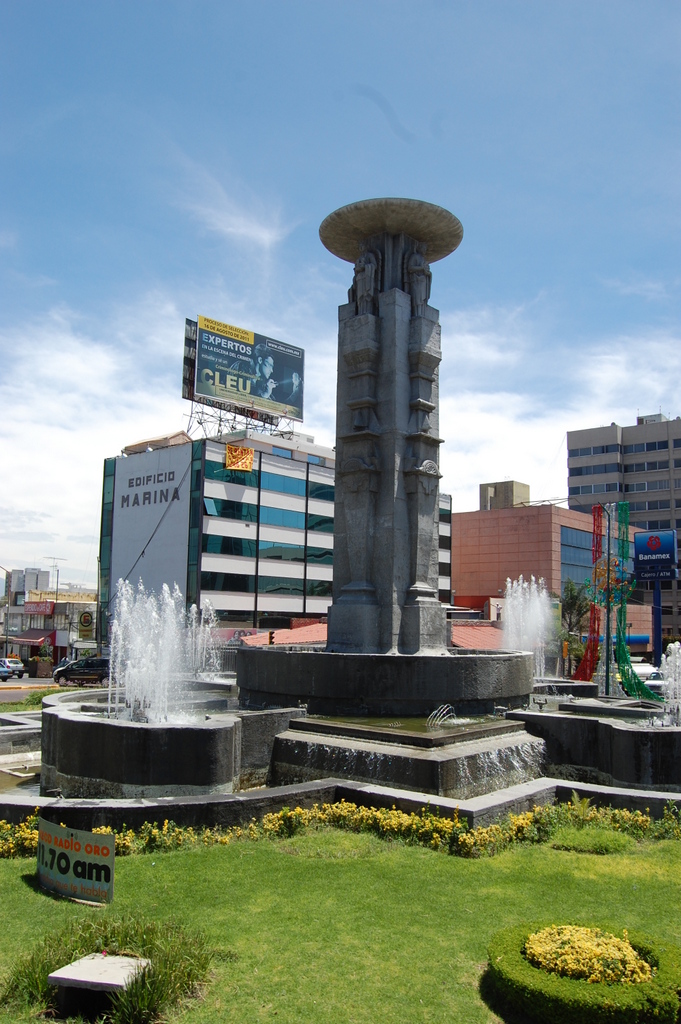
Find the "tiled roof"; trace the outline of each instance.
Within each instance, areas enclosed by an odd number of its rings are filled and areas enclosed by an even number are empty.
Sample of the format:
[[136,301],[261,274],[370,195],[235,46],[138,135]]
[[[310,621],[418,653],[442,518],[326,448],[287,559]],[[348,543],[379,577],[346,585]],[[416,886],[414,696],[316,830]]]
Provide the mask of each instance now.
[[[293,629],[282,629],[274,630],[274,645],[311,644],[325,644],[327,637],[327,628],[326,623],[316,623]],[[248,636],[243,638],[244,645],[251,646],[264,646],[269,645],[269,635],[267,631],[253,636]]]
[[498,650],[503,648],[503,630],[495,626],[486,624],[476,625],[462,625],[452,624],[452,643],[454,647],[466,649],[489,650]]
[[[465,649],[496,650],[503,648],[503,630],[495,626],[487,624],[473,625],[454,625],[452,627],[452,646]],[[327,639],[327,623],[317,623],[295,629],[274,629],[274,645],[325,644]],[[269,634],[264,632],[259,634],[243,637],[243,644],[249,646],[269,646]]]

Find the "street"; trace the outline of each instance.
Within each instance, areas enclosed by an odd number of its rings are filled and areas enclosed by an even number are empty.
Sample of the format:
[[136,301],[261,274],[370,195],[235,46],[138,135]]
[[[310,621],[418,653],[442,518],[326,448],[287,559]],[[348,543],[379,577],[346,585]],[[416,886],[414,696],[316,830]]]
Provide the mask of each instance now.
[[20,701],[24,699],[29,694],[31,690],[42,689],[52,685],[52,679],[40,679],[30,680],[25,678],[21,680],[13,679],[0,682],[0,704],[4,703]]

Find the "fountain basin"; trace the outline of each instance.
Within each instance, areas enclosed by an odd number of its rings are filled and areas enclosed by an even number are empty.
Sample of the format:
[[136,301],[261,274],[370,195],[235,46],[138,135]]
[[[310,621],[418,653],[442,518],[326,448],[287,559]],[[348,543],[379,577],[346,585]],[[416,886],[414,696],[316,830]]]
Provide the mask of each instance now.
[[290,727],[274,739],[271,782],[276,785],[290,785],[327,777],[344,778],[360,782],[376,782],[406,790],[454,798],[472,797],[537,778],[542,775],[544,742],[527,734],[519,723],[499,721],[453,732],[448,735],[397,732],[392,730],[300,719],[290,723]]
[[546,745],[546,770],[551,776],[604,785],[681,792],[681,727],[652,726],[595,715],[593,707],[588,714],[575,714],[575,705],[568,705],[570,711],[544,712],[512,711],[507,718],[522,722],[529,733],[544,740]]
[[533,657],[530,653],[466,651],[443,655],[362,654],[300,651],[278,648],[241,648],[237,654],[237,677],[241,706],[246,707],[279,707],[304,703],[311,714],[334,715],[425,716],[442,704],[450,704],[459,715],[481,715],[493,713],[495,706],[518,707],[527,703],[533,686]]
[[106,717],[107,695],[100,690],[87,693],[68,693],[47,697],[43,700],[41,794],[58,792],[65,797],[96,798],[147,798],[230,793],[249,786],[264,784],[267,777],[274,735],[287,728],[292,718],[305,713],[298,709],[254,713],[226,710],[228,700],[208,691],[205,697],[204,714],[196,713],[201,704],[198,694],[193,696],[194,716],[178,722],[144,723]]

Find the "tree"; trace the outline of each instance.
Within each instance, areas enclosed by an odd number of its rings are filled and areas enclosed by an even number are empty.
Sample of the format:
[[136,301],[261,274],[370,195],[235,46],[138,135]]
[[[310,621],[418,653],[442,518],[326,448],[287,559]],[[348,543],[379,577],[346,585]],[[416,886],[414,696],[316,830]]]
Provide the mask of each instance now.
[[584,584],[577,585],[572,579],[568,578],[563,589],[561,614],[562,628],[562,635],[561,639],[567,642],[568,658],[567,675],[572,676],[572,658],[581,658],[584,648],[580,638],[587,628],[591,602],[587,594]]

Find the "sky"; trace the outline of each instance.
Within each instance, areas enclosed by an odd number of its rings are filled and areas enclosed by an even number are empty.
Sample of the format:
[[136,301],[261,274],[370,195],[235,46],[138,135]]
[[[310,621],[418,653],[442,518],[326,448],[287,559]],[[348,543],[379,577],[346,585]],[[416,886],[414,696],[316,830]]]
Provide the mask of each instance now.
[[637,414],[681,415],[681,137],[681,8],[676,2],[625,0],[363,0],[251,0],[133,0],[26,0],[0,5],[0,564],[8,569],[59,564],[61,581],[95,584],[103,461],[137,440],[186,428],[191,407],[180,394],[184,318],[205,314],[305,348],[305,432],[330,447],[334,444],[337,305],[345,301],[353,269],[322,248],[317,229],[328,212],[358,199],[400,195],[443,205],[461,219],[465,238],[456,253],[434,265],[431,303],[441,312],[443,357],[440,372],[441,487],[459,512],[478,508],[478,483],[512,478],[530,484],[532,501],[566,499],[566,431],[608,423],[633,424]]

